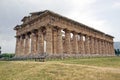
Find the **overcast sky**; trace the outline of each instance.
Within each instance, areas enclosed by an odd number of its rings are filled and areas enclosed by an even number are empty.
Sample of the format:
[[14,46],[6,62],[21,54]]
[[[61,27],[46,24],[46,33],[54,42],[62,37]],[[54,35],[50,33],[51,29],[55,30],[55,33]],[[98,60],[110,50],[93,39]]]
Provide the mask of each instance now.
[[2,50],[3,52],[7,52],[14,53],[15,49],[15,40],[14,35],[15,37],[15,32],[13,29],[16,25],[21,23],[21,19],[25,16],[28,16],[30,12],[34,12],[44,10],[50,10],[60,14],[69,18],[87,25],[92,27],[96,29],[111,35],[115,37],[114,41],[120,41],[120,4],[120,0],[0,0],[0,46],[2,46]]

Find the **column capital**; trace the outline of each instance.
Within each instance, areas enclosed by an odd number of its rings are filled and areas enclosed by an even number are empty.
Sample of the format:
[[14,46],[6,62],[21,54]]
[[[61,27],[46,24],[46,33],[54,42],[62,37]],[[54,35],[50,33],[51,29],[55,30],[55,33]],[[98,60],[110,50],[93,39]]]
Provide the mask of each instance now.
[[74,31],[73,32],[72,31],[73,35],[78,35],[78,33]]
[[70,33],[71,31],[67,29],[64,29],[65,32]]

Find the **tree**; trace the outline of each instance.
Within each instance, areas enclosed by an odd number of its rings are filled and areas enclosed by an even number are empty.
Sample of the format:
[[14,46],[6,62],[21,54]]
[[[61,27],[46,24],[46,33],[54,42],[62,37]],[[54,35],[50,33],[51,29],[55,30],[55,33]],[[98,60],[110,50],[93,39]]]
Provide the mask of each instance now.
[[1,50],[1,45],[0,48],[0,55],[2,51]]
[[115,49],[115,55],[119,56],[120,54],[120,50],[119,49]]

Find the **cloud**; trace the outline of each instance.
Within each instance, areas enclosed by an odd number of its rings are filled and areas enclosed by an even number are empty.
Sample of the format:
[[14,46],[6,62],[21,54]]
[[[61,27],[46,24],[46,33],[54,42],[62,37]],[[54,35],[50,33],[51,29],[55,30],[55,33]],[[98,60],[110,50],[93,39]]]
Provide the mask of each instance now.
[[[112,0],[106,1],[108,0],[0,0],[0,11],[1,9],[0,16],[0,44],[3,48],[3,52],[14,52],[15,50],[15,40],[14,35],[15,37],[15,31],[13,31],[13,27],[18,24],[21,24],[21,19],[25,16],[29,15],[30,12],[41,11],[41,10],[45,10],[47,9],[55,12],[72,19],[74,20],[82,23],[92,27],[98,30],[102,31],[106,33],[112,34],[113,36],[118,37],[119,29],[119,23],[120,19],[119,16],[120,12],[118,11],[119,7],[120,7],[120,2],[117,2]],[[120,40],[119,38],[115,38],[115,40]],[[113,7],[114,5],[114,9]],[[116,8],[117,10],[115,10]]]
[[120,8],[120,1],[118,2],[114,2],[112,7],[115,8]]

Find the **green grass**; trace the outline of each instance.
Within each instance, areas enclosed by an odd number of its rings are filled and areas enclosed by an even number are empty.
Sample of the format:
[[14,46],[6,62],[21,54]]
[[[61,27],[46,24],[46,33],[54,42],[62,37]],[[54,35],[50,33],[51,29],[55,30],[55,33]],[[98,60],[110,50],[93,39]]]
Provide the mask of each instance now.
[[41,62],[27,61],[0,61],[0,80],[120,80],[120,57],[104,57],[102,58],[90,58],[72,59],[72,58],[61,60],[53,60],[45,62]]
[[67,59],[61,62],[64,62],[62,63],[76,64],[88,65],[95,66],[107,67],[111,67],[120,68],[120,57],[97,57],[93,58],[87,58],[73,59]]

